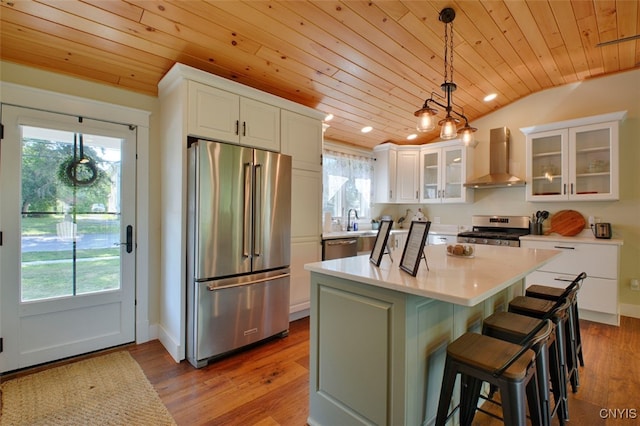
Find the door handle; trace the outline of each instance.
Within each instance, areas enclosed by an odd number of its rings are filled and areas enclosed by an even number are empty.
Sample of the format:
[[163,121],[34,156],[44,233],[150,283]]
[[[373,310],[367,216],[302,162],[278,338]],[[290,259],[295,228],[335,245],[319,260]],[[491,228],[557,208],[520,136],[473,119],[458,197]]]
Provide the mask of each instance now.
[[133,229],[132,225],[128,225],[126,229],[126,241],[123,243],[116,243],[112,244],[115,246],[119,246],[121,245],[126,246],[126,252],[130,254],[133,250]]
[[262,167],[261,163],[254,166],[254,230],[253,234],[254,242],[253,252],[254,256],[260,256],[262,251],[263,213],[263,201],[262,186],[263,184]]
[[126,229],[126,252],[130,254],[133,250],[133,229],[132,225],[128,225]]

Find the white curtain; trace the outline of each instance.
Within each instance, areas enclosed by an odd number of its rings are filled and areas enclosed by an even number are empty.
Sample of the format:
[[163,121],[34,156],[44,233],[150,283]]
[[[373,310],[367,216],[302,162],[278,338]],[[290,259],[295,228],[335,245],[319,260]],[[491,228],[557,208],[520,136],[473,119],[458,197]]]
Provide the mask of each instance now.
[[361,156],[329,150],[324,150],[323,155],[323,210],[331,212],[333,217],[345,217],[349,209],[356,209],[360,218],[370,218],[370,208],[372,196],[373,159]]

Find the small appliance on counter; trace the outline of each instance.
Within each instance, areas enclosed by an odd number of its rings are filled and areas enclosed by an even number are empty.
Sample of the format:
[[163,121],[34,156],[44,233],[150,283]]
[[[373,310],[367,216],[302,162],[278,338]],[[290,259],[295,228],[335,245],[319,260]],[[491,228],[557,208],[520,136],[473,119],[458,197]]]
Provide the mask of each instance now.
[[612,229],[610,223],[593,223],[591,227],[595,237],[601,239],[608,239],[612,238]]

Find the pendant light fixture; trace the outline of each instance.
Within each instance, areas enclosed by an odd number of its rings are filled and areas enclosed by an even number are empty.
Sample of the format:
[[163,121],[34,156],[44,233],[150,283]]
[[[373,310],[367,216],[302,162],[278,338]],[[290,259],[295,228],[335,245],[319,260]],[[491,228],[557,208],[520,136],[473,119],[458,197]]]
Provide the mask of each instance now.
[[[474,139],[474,133],[478,130],[469,125],[468,120],[461,107],[459,112],[453,109],[452,93],[458,88],[453,81],[453,21],[455,18],[455,11],[451,8],[444,8],[439,15],[439,20],[445,24],[445,32],[444,37],[445,41],[444,52],[444,82],[441,86],[444,96],[432,92],[430,98],[426,99],[422,108],[413,114],[418,118],[416,129],[420,132],[426,132],[434,130],[436,126],[436,117],[438,110],[433,107],[433,104],[445,109],[446,113],[446,117],[437,123],[441,128],[440,137],[445,140],[452,139],[459,136],[465,145],[475,147],[477,144]],[[446,105],[433,98],[438,97],[446,101]],[[464,125],[458,130],[458,125],[464,119]]]

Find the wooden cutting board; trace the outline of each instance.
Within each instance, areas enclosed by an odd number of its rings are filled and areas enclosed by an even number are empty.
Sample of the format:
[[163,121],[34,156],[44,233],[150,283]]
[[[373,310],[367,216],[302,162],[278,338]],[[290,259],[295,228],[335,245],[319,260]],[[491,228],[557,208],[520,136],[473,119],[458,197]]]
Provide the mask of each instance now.
[[581,232],[585,227],[586,222],[583,216],[579,212],[572,210],[562,210],[555,213],[551,218],[551,226],[545,233],[545,235],[555,232],[563,236],[574,236]]

